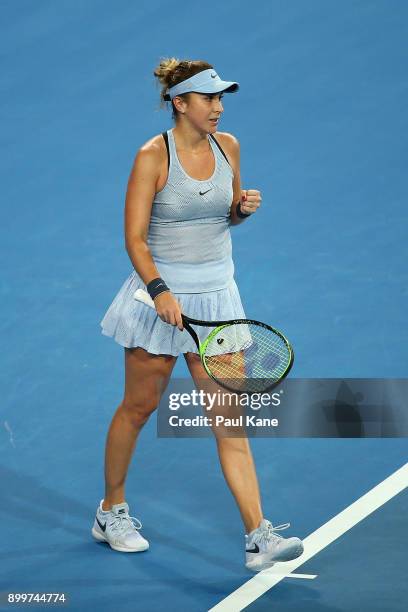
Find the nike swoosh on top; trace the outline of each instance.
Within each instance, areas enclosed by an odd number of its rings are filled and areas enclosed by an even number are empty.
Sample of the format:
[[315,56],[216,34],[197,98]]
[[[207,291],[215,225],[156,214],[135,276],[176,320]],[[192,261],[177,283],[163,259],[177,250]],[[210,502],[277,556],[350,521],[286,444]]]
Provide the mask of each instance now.
[[246,552],[249,553],[258,553],[260,550],[257,544],[255,544],[253,549],[246,549]]
[[204,192],[201,192],[200,190],[199,194],[202,195],[203,195],[210,191],[212,188],[210,188],[210,189]]
[[103,526],[101,523],[98,519],[96,516],[96,518],[97,522],[100,527],[102,530],[103,531],[105,532],[106,528],[106,522]]

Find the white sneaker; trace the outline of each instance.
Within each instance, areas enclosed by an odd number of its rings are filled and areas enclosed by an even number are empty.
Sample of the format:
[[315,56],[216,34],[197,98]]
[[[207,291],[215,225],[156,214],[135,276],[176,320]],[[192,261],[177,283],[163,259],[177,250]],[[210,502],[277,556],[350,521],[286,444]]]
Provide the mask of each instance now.
[[245,536],[246,542],[246,567],[251,570],[257,572],[272,566],[276,562],[293,560],[302,554],[304,549],[302,541],[298,537],[293,537],[286,539],[274,532],[283,530],[289,527],[291,523],[288,523],[274,527],[269,520],[263,519],[258,527]]
[[[141,522],[137,519],[129,516],[129,507],[127,503],[114,504],[110,510],[106,511],[102,510],[102,499],[97,510],[95,520],[92,529],[92,534],[96,540],[108,542],[112,549],[122,552],[137,552],[149,549],[149,543],[138,531],[142,526]],[[134,522],[138,522],[138,527]]]

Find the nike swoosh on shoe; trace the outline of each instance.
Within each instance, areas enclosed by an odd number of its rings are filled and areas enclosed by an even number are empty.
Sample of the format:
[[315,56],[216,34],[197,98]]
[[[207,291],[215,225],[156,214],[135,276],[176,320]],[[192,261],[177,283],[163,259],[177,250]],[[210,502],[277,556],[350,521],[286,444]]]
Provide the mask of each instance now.
[[254,544],[254,548],[250,549],[246,549],[246,552],[249,553],[258,553],[260,550],[257,544]]
[[96,520],[98,524],[104,533],[106,530],[106,521],[104,525],[103,526],[97,517],[96,516]]

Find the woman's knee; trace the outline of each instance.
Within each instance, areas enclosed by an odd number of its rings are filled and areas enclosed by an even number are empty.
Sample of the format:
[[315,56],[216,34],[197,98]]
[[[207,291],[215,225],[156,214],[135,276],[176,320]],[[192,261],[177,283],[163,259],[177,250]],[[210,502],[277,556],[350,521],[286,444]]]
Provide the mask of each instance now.
[[161,398],[153,396],[142,400],[137,400],[125,397],[122,401],[121,406],[121,410],[134,426],[141,427],[147,422],[150,416],[155,410]]

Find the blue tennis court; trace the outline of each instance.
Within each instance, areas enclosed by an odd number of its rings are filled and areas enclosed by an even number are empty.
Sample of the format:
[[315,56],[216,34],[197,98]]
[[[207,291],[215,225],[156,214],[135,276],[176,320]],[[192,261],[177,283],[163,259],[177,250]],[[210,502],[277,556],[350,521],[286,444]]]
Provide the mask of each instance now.
[[[28,605],[7,603],[8,593],[65,593],[70,610],[207,611],[271,610],[304,612],[405,611],[408,605],[407,577],[408,447],[406,433],[387,438],[259,437],[251,439],[265,514],[278,523],[291,522],[290,532],[306,540],[305,557],[292,567],[281,563],[256,576],[244,568],[243,526],[234,500],[225,483],[213,438],[158,438],[154,414],[143,429],[128,473],[127,498],[134,516],[140,517],[150,550],[127,556],[93,540],[91,533],[96,508],[103,495],[103,452],[108,426],[124,392],[124,349],[100,333],[99,321],[132,268],[123,239],[123,209],[128,177],[137,150],[149,138],[172,127],[171,113],[161,110],[153,70],[162,56],[207,60],[224,76],[240,83],[239,93],[223,98],[224,112],[218,130],[233,133],[240,140],[242,189],[260,189],[263,203],[256,215],[231,230],[236,280],[247,316],[281,328],[293,342],[296,357],[290,378],[406,379],[408,375],[408,275],[407,148],[408,144],[407,3],[386,0],[230,2],[210,6],[194,1],[187,6],[153,0],[146,5],[132,2],[1,0],[2,91],[2,304],[1,515],[3,523],[0,588],[2,609],[27,609]],[[173,370],[172,379],[189,377],[182,356]]]

